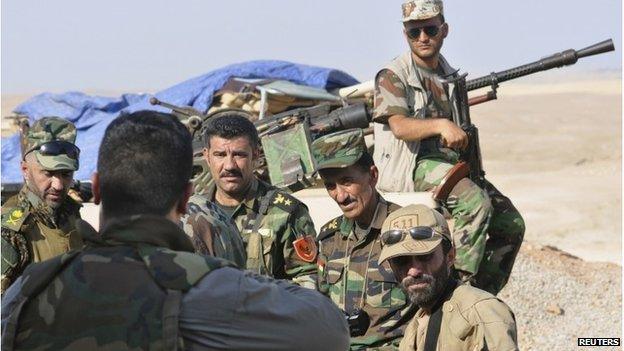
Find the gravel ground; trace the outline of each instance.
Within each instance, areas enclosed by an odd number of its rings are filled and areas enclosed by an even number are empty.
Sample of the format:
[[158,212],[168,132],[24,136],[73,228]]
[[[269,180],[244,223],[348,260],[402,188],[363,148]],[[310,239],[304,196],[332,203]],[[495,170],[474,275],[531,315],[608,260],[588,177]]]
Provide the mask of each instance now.
[[[505,288],[499,293],[499,297],[507,303],[516,314],[520,350],[589,350],[597,347],[577,347],[577,337],[621,337],[622,324],[621,266],[613,263],[603,263],[587,262],[553,247],[542,247],[525,242],[516,261],[510,280]],[[621,350],[621,347],[599,347],[598,350]]]

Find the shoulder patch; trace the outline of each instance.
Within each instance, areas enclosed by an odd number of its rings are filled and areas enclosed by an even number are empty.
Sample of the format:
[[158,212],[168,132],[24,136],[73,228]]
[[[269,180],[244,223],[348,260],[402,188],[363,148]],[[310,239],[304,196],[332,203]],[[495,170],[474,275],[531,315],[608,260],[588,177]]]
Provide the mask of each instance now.
[[5,208],[2,208],[1,219],[1,227],[15,231],[19,231],[23,223],[27,218],[30,213],[26,210],[21,207],[9,207]]
[[306,206],[291,195],[281,191],[276,191],[273,195],[269,202],[271,207],[277,207],[287,212],[291,212],[295,210],[297,206],[302,205]]
[[330,236],[336,232],[339,231],[342,221],[343,217],[339,216],[328,222],[324,225],[322,226],[318,235],[317,240],[320,241]]

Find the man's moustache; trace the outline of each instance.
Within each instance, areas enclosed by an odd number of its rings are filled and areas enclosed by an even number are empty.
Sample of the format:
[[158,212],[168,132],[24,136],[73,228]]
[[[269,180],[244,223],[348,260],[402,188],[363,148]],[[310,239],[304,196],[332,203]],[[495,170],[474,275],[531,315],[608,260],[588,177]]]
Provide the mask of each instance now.
[[236,171],[225,171],[227,172],[223,172],[219,175],[222,177],[232,177],[230,176],[242,177],[242,174],[240,172]]
[[420,277],[416,278],[409,276],[404,279],[404,286],[408,286],[416,284],[427,283],[431,284],[434,280],[434,277],[430,275],[423,275]]

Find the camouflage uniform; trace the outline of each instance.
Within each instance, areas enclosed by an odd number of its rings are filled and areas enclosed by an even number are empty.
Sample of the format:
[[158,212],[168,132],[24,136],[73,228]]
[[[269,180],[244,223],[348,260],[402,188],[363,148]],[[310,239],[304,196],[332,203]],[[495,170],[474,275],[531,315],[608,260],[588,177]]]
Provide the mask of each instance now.
[[[319,243],[318,276],[319,290],[330,297],[341,309],[350,314],[359,309],[365,311],[370,317],[370,327],[363,336],[351,338],[351,349],[366,349],[395,350],[403,334],[403,329],[408,319],[404,315],[409,311],[405,296],[394,276],[388,263],[379,264],[378,260],[381,249],[379,238],[381,226],[387,215],[401,206],[388,202],[375,192],[375,214],[370,226],[365,229],[358,229],[355,222],[342,216],[337,217],[323,226],[317,239]],[[312,151],[319,169],[348,167],[360,159],[366,150],[362,131],[353,129],[325,135],[312,143]]]
[[[33,303],[18,304],[8,317],[8,325],[3,324],[2,343],[6,349],[27,350],[39,349],[43,345],[49,350],[72,349],[78,350],[101,349],[139,349],[170,350],[183,348],[183,342],[178,333],[178,317],[182,291],[187,291],[206,275],[219,268],[231,265],[228,261],[193,254],[193,245],[174,223],[162,217],[146,215],[110,220],[99,234],[85,222],[79,222],[80,230],[88,244],[83,250],[72,251],[40,264],[33,265],[25,271],[19,297]],[[113,278],[123,284],[111,284]]]
[[[80,218],[80,205],[67,195],[58,209],[53,209],[25,185],[18,194],[10,198],[2,205],[1,214],[1,244],[2,260],[1,264],[2,278],[0,291],[4,292],[15,280],[29,263],[43,261],[68,251],[82,246],[82,239],[76,231],[75,221]],[[44,155],[34,148],[51,141],[58,140],[73,143],[76,136],[75,127],[68,121],[54,117],[48,117],[38,120],[22,137],[22,154],[33,152],[36,160],[45,170],[78,170],[78,160],[62,154],[54,156]]]
[[[453,350],[518,350],[516,326],[514,315],[506,304],[488,292],[466,285],[458,285],[454,278],[447,275],[446,288],[435,297],[438,301],[431,307],[419,309],[405,330],[405,335],[401,341],[399,350],[423,351],[429,349],[425,347],[425,340],[430,337],[436,337],[435,349],[440,351]],[[419,256],[445,251],[438,249],[444,241],[451,241],[451,235],[445,218],[438,212],[424,205],[417,204],[404,207],[388,216],[382,227],[382,233],[398,229],[403,231],[403,235],[399,240],[385,241],[379,261],[386,263],[390,259],[405,256]],[[415,238],[405,233],[406,229],[428,227],[435,233],[430,238]],[[439,325],[439,335],[433,332]],[[413,279],[417,273],[416,271],[411,274]],[[430,321],[432,322],[430,335]]]
[[[288,279],[299,285],[315,289],[316,258],[317,250],[314,240],[316,233],[312,220],[305,205],[290,195],[254,177],[244,201],[236,208],[231,217],[240,231],[246,248],[247,258],[245,268],[260,274],[266,275],[279,279]],[[198,195],[197,199],[203,198],[202,202],[214,201],[217,186],[213,184],[204,195]],[[300,240],[308,244],[298,248],[294,245],[295,241]]]
[[396,323],[400,320],[406,322],[401,317],[407,310],[407,301],[394,276],[388,263],[379,264],[378,260],[381,249],[379,238],[381,225],[389,213],[399,208],[398,205],[388,202],[378,194],[378,201],[375,218],[365,234],[358,238],[355,232],[355,223],[341,216],[329,222],[322,227],[318,236],[319,248],[319,290],[327,295],[342,309],[347,313],[352,313],[357,309],[363,309],[371,318],[371,326],[364,336],[351,338],[351,349],[365,348],[395,349],[403,333],[403,325]]
[[[451,118],[451,107],[448,95],[439,82],[439,77],[455,72],[441,54],[438,69],[434,71],[417,66],[412,59],[411,52],[407,52],[394,60],[377,74],[375,81],[375,105],[373,118],[375,122],[375,151],[374,158],[380,173],[379,189],[383,191],[430,191],[441,182],[447,172],[458,160],[459,156],[456,151],[441,146],[437,137],[416,141],[403,141],[395,138],[386,120],[393,115],[401,115],[413,118]],[[473,284],[495,294],[506,284],[522,241],[525,228],[523,219],[510,200],[499,192],[492,184],[486,181],[483,190],[469,179],[464,178],[454,187],[444,205],[454,218],[454,243],[457,251],[456,268],[468,274]],[[442,1],[419,0],[404,3],[404,20],[430,18],[442,12]],[[412,179],[398,176],[402,174],[412,175]]]
[[197,253],[223,258],[233,262],[239,267],[244,268],[246,264],[246,254],[243,241],[240,233],[234,222],[228,216],[226,213],[211,201],[206,201],[206,198],[198,195],[193,195],[189,200],[187,209],[187,213],[181,220],[181,224],[185,232],[191,239],[195,248]]

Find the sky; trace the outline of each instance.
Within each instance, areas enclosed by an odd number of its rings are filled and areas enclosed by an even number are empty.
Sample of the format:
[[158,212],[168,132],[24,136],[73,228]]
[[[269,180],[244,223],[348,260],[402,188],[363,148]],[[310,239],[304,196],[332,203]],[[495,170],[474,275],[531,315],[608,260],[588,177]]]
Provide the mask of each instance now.
[[[276,59],[341,69],[362,81],[372,79],[377,70],[407,49],[400,19],[402,0],[344,0],[336,1],[270,0],[256,1],[160,0],[56,1],[1,0],[1,89],[3,94],[79,91],[154,92],[228,64],[257,59]],[[613,37],[617,52],[584,59],[572,67],[564,68],[570,72],[621,72],[621,57],[621,0],[534,0],[512,1],[480,0],[446,0],[444,13],[451,30],[442,51],[453,66],[469,73],[469,78],[520,65],[569,48],[577,49]]]

